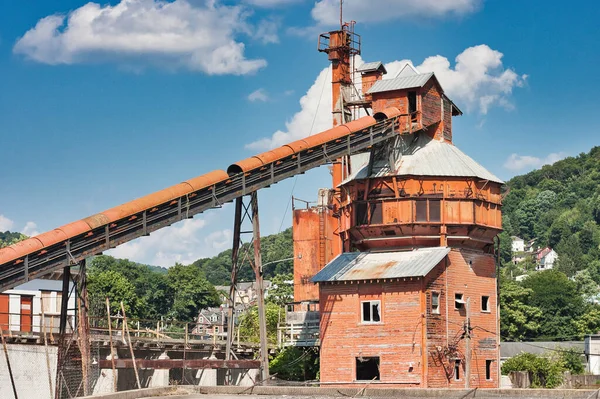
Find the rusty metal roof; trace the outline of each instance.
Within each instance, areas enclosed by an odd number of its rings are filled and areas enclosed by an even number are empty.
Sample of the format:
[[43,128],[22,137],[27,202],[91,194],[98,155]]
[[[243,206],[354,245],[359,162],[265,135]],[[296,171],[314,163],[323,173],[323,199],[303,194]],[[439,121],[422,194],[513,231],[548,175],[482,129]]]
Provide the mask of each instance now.
[[400,136],[396,143],[399,156],[395,166],[395,170],[390,169],[387,159],[375,159],[373,163],[372,172],[368,177],[368,166],[370,159],[370,153],[358,154],[351,157],[352,173],[344,180],[343,184],[356,179],[364,179],[370,177],[379,177],[391,175],[402,176],[431,176],[474,177],[503,184],[504,182],[464,153],[453,144],[432,139],[425,133],[418,133],[414,135]]
[[400,77],[393,79],[385,79],[377,81],[368,91],[367,94],[371,94],[375,93],[421,87],[425,85],[434,75],[433,73],[426,73],[424,74],[417,74],[408,76]]
[[312,282],[321,282],[342,281],[391,278],[420,277],[426,276],[434,267],[448,255],[450,248],[446,247],[434,247],[430,248],[421,248],[410,251],[386,252],[359,252],[343,253],[335,258],[313,277]]

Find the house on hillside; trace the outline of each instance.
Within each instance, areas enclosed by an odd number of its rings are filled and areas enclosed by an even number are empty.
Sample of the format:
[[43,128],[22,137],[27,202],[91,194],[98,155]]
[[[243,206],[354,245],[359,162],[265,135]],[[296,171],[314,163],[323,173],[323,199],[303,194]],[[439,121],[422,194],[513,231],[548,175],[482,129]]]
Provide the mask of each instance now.
[[[236,285],[235,297],[234,304],[236,305],[240,304],[246,306],[246,307],[256,303],[258,292],[256,282],[241,282]],[[230,286],[215,286],[216,291],[221,293],[220,298],[223,305],[227,305],[230,290]],[[263,280],[263,285],[265,294],[265,298],[267,298],[271,285],[271,280]]]
[[545,270],[552,269],[555,263],[558,258],[558,254],[552,249],[546,246],[545,248],[538,250],[535,255],[536,259],[536,270]]
[[516,236],[512,236],[511,239],[512,241],[511,245],[512,251],[513,253],[520,252],[524,252],[525,250],[525,241],[521,238]]

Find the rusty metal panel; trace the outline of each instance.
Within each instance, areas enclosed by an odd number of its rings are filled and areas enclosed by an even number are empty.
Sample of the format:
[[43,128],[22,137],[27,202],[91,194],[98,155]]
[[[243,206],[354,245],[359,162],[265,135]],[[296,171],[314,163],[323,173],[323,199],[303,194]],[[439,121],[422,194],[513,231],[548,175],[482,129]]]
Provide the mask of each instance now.
[[62,226],[56,229],[62,231],[65,235],[69,237],[73,237],[82,234],[91,230],[90,226],[86,222],[82,220],[78,220],[78,221],[70,223],[66,225]]
[[0,264],[3,264],[17,258],[17,252],[14,248],[14,246],[9,246],[11,247],[7,247],[0,249]]
[[299,152],[306,149],[310,147],[310,145],[306,140],[302,139],[301,139],[285,145],[282,147],[287,147],[289,148],[295,153]]
[[433,247],[431,248],[421,248],[410,251],[384,252],[361,252],[343,253],[333,260],[313,278],[313,282],[340,281],[412,277],[424,277],[443,259],[449,254],[451,248],[445,247]]
[[43,246],[47,247],[68,239],[69,237],[63,232],[57,229],[39,235],[34,238],[40,241],[43,245]]
[[239,161],[232,165],[228,168],[228,171],[232,171],[234,170],[234,166],[238,168],[242,171],[245,172],[261,167],[264,163],[258,158],[253,156],[253,157],[243,160]]
[[[196,359],[186,360],[180,359],[136,359],[136,365],[138,368],[157,369],[171,369],[178,368],[199,369],[256,369],[260,368],[260,361],[254,360],[226,360]],[[133,359],[115,359],[115,367],[118,369],[124,369],[133,368]],[[99,369],[110,369],[112,366],[112,360],[101,359],[99,362]]]
[[103,213],[100,213],[93,215],[81,220],[88,224],[91,229],[94,229],[107,224],[111,222],[110,221],[107,216],[106,217]]
[[377,122],[375,118],[371,116],[366,116],[350,122],[345,124],[344,126],[346,126],[350,131],[351,132],[355,132],[376,124]]
[[285,158],[293,154],[294,152],[290,147],[284,146],[285,147],[280,147],[270,151],[256,155],[255,157],[261,160],[265,164],[271,163],[280,159]]
[[[43,248],[43,243],[36,238],[31,238],[24,240],[2,250],[2,253],[7,253],[8,257],[8,248],[12,248],[14,252],[12,254],[12,258],[6,258],[7,260],[22,257],[28,254]],[[0,257],[0,261],[2,261],[2,257]]]
[[213,185],[218,182],[226,180],[230,177],[225,171],[221,170],[216,170],[188,180],[184,182],[188,184],[195,190],[199,190],[203,188],[209,187]]

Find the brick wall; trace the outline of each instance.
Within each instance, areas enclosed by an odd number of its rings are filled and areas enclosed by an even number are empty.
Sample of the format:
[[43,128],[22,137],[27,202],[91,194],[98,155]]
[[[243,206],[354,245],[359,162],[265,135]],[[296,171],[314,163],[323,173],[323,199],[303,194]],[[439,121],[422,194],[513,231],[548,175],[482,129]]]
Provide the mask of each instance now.
[[422,98],[421,100],[422,122],[425,127],[441,121],[441,92],[439,86],[435,83],[435,79],[430,79],[428,83],[421,89],[421,94]]
[[[455,309],[455,293],[462,293],[465,300],[470,299],[471,326],[473,329],[471,343],[472,352],[471,379],[470,387],[481,387],[490,388],[499,386],[498,375],[497,312],[495,265],[493,256],[479,252],[462,249],[453,249],[447,257],[447,268],[441,263],[426,279],[427,317],[428,387],[450,387],[454,388],[465,387],[464,362],[466,350],[464,339],[460,339],[466,318],[466,309],[459,310]],[[440,292],[440,315],[432,314],[431,307],[432,292]],[[453,371],[454,367],[453,358],[461,359],[461,378],[456,382]],[[482,311],[482,296],[489,296],[488,312]],[[486,380],[486,360],[492,360],[490,380]],[[449,348],[456,347],[454,354],[447,354]]]
[[[381,381],[373,384],[377,386],[396,385],[412,387],[442,387],[465,388],[465,340],[461,338],[466,317],[466,309],[455,310],[455,293],[462,293],[465,300],[469,299],[472,331],[471,387],[498,387],[497,311],[495,269],[494,257],[481,252],[462,249],[453,249],[445,260],[435,267],[426,278],[401,281],[320,284],[321,337],[321,381],[325,383],[355,383],[356,369],[356,357],[379,356]],[[361,301],[381,300],[381,323],[365,324],[361,322]],[[440,294],[439,314],[432,313],[431,300],[433,291]],[[454,368],[454,359],[461,359],[460,379],[455,380]],[[482,310],[482,295],[489,296],[488,312]],[[486,360],[491,360],[490,379],[486,379]]]
[[[400,384],[404,386],[422,386],[422,344],[421,281],[415,280],[411,281],[350,284],[321,285],[320,290],[321,329],[320,376],[322,382],[331,383],[347,383],[355,381],[356,372],[355,367],[356,357],[379,356],[381,381],[373,384],[380,386],[387,384]],[[361,300],[381,300],[381,324],[361,324]]]
[[443,119],[443,138],[448,141],[452,142],[452,108],[451,103],[448,99],[444,98],[443,104],[444,108]]

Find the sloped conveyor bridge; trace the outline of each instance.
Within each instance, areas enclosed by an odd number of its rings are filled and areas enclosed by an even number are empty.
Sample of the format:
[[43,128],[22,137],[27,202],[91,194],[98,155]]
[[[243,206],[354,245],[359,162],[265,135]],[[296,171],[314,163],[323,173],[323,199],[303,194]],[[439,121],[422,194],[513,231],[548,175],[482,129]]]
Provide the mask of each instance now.
[[313,168],[329,163],[342,156],[360,152],[399,133],[399,117],[404,116],[395,108],[390,108],[371,116],[367,116],[301,140],[296,141],[233,164],[226,171],[216,170],[146,196],[31,238],[0,250],[0,292],[9,289],[33,278],[41,276],[112,248],[215,207]]

